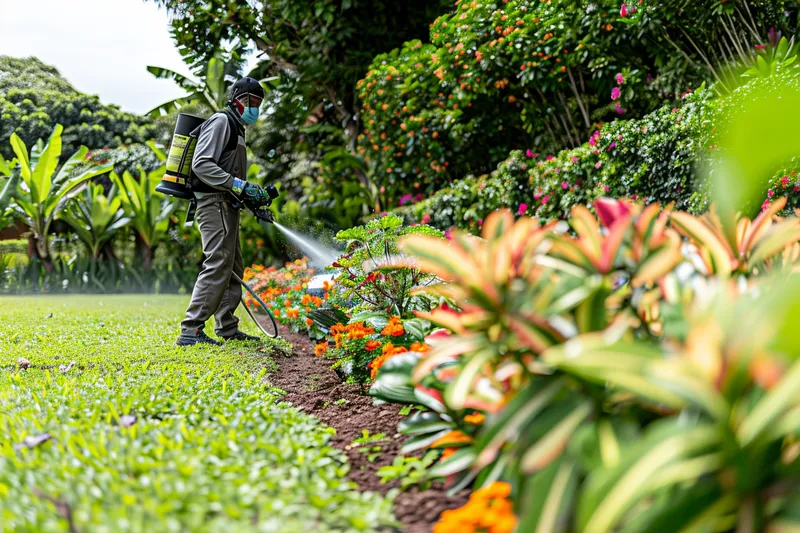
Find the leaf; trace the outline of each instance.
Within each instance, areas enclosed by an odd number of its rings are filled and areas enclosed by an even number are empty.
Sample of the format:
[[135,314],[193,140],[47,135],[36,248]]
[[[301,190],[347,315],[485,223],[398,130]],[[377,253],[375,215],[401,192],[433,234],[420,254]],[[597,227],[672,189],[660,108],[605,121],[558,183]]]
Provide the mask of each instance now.
[[443,419],[438,413],[432,412],[423,412],[421,413],[416,413],[407,419],[402,421],[398,427],[398,432],[408,435],[415,435],[441,431],[444,429],[455,429],[454,423]]
[[469,447],[458,449],[452,456],[432,467],[429,472],[429,477],[445,477],[468,469],[474,462],[476,455],[474,450]]
[[588,400],[576,407],[542,438],[526,451],[522,458],[522,470],[528,473],[532,473],[541,470],[551,463],[563,450],[576,429],[592,411],[592,404]]
[[718,428],[708,425],[681,427],[673,420],[668,420],[651,429],[646,438],[640,441],[635,452],[627,456],[624,462],[616,468],[608,470],[604,469],[592,473],[580,502],[578,516],[578,527],[587,533],[604,533],[615,528],[626,511],[632,507],[647,491],[647,482],[650,477],[673,462],[719,442],[720,433]]
[[571,462],[563,459],[559,459],[527,480],[524,491],[520,497],[521,502],[525,502],[516,531],[535,533],[557,533],[567,530],[578,482],[577,467]]
[[[47,144],[40,156],[32,174],[31,183],[35,185],[31,187],[31,197],[34,202],[41,203],[51,194],[51,189],[53,181],[53,175],[58,165],[62,149],[61,134],[64,128],[59,124],[57,124],[50,136]],[[35,190],[39,194],[34,194]]]
[[768,392],[766,396],[761,399],[743,421],[736,432],[737,438],[742,446],[747,446],[762,434],[770,429],[771,425],[775,423],[779,417],[790,409],[797,400],[797,392],[800,388],[800,361],[795,361],[777,385]]
[[502,446],[507,442],[516,440],[523,430],[528,427],[539,413],[543,411],[556,396],[564,390],[564,379],[542,379],[534,380],[521,390],[498,415],[487,422],[475,443],[474,448],[479,454],[475,464],[479,467],[483,467],[493,462]]
[[699,247],[706,250],[710,253],[713,262],[714,272],[725,277],[729,276],[734,266],[731,258],[733,254],[724,238],[699,219],[685,212],[673,212],[670,219],[673,226],[681,233],[690,239]]

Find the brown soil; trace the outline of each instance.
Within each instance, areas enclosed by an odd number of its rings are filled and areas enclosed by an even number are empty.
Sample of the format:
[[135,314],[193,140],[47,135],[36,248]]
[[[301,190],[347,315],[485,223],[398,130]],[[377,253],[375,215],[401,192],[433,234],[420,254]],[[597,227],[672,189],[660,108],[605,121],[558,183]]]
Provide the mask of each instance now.
[[[397,425],[404,417],[398,413],[400,407],[396,405],[375,406],[371,397],[358,386],[342,383],[334,371],[330,369],[331,361],[314,355],[314,343],[305,335],[292,333],[281,326],[280,335],[294,345],[293,356],[288,358],[279,357],[275,359],[280,369],[268,377],[271,383],[287,392],[284,399],[337,430],[332,443],[347,453],[351,467],[349,478],[358,484],[361,490],[385,493],[392,488],[398,487],[399,483],[382,484],[376,473],[379,468],[391,464],[398,453],[404,437],[397,433]],[[462,506],[467,501],[468,493],[464,492],[454,497],[448,496],[442,486],[435,486],[426,491],[411,490],[400,494],[395,500],[395,515],[402,523],[408,533],[429,533],[442,511]],[[349,446],[352,442],[362,436],[362,430],[367,430],[371,436],[382,433],[386,435],[386,440],[377,444],[382,448],[370,462],[369,454],[359,451],[358,446]]]

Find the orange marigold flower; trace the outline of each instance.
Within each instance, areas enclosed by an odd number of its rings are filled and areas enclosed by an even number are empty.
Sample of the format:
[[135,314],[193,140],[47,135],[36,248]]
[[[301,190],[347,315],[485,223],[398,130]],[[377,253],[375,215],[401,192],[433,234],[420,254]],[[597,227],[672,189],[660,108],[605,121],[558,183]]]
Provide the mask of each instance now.
[[366,343],[365,349],[370,352],[375,350],[381,346],[381,345],[380,341],[376,340],[371,340]]
[[287,308],[291,307],[292,305],[292,303],[290,299],[286,299],[284,302],[284,306]]
[[388,356],[396,355],[398,354],[407,352],[408,350],[407,348],[400,346],[394,346],[392,342],[388,342],[384,346],[382,350],[382,354]]
[[377,357],[370,362],[368,366],[371,371],[370,374],[372,380],[376,379],[377,373],[378,371],[385,362],[385,361],[391,357],[391,355],[384,354]]
[[315,346],[315,354],[318,358],[319,357],[323,355],[327,352],[328,348],[328,346],[327,342],[323,342],[318,344]]
[[464,417],[464,421],[470,424],[478,425],[482,424],[486,419],[485,414],[477,412],[472,414],[471,414]]
[[387,324],[381,332],[382,335],[387,336],[401,336],[405,334],[405,331],[403,327],[402,322],[399,316],[391,316]]
[[313,319],[307,318],[306,321],[305,321],[308,326],[312,326],[314,323]]
[[415,342],[410,346],[409,350],[414,352],[423,353],[428,351],[432,348],[428,345],[424,343],[419,342]]

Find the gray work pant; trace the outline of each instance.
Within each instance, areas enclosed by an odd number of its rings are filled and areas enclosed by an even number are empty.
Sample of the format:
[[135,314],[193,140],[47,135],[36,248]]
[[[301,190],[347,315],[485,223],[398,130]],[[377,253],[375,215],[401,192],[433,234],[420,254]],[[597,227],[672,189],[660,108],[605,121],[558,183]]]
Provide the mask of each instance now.
[[231,274],[236,273],[241,279],[244,270],[239,239],[239,211],[232,207],[225,194],[212,194],[197,200],[196,220],[201,234],[204,258],[201,270],[193,289],[192,296],[185,318],[181,324],[181,334],[186,335],[195,335],[198,329],[202,329],[209,318],[215,315],[215,333],[219,336],[230,336],[238,330],[238,319],[234,313],[241,300],[242,287]]

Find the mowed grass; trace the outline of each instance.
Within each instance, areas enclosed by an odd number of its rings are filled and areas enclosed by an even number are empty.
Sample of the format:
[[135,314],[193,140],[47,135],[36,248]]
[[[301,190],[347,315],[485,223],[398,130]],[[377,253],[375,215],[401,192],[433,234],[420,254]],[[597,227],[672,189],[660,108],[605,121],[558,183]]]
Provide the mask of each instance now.
[[[274,363],[270,356],[287,348],[276,343],[182,348],[173,346],[187,301],[185,297],[145,296],[63,296],[55,297],[0,297],[0,532],[32,532],[71,531],[90,532],[290,532],[379,531],[394,524],[389,500],[374,494],[361,494],[345,478],[349,467],[343,454],[327,443],[333,430],[279,401],[281,392],[268,386],[264,376]],[[244,329],[255,332],[246,316],[242,318]]]

